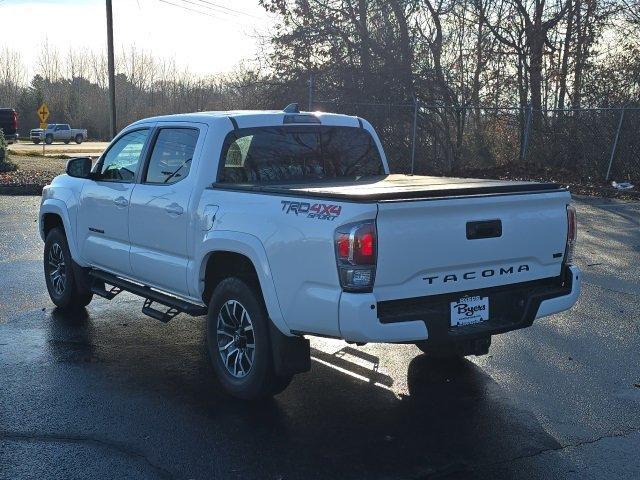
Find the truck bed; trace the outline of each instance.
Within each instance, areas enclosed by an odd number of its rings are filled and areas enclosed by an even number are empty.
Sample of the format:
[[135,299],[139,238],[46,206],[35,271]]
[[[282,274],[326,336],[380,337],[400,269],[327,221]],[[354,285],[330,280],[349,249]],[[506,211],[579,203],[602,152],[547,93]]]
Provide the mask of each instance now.
[[363,178],[358,180],[336,181],[313,183],[247,184],[213,183],[212,188],[239,190],[260,193],[336,199],[356,201],[398,201],[410,199],[431,199],[455,197],[541,193],[566,190],[556,183],[546,183],[446,177],[395,174]]

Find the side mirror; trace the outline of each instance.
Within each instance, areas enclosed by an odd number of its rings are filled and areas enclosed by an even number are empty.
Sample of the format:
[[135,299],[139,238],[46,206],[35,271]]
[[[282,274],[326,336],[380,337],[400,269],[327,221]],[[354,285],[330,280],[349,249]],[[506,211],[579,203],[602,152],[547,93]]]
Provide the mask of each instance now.
[[92,161],[90,157],[80,157],[76,158],[73,158],[67,161],[66,168],[66,172],[69,176],[79,178],[91,178]]

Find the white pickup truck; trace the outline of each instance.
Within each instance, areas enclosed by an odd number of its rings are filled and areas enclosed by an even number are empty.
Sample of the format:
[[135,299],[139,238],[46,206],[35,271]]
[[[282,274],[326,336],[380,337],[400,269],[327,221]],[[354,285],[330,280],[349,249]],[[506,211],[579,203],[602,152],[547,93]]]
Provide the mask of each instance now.
[[67,144],[73,140],[75,143],[80,144],[87,139],[87,129],[74,129],[70,128],[69,124],[48,124],[44,130],[39,128],[30,130],[30,139],[35,144],[39,144],[42,140],[48,145],[53,143],[55,141],[61,141]]
[[300,113],[294,104],[281,111],[209,112],[148,118],[126,127],[111,143],[94,166],[88,157],[69,160],[66,174],[58,176],[43,191],[39,220],[44,247],[44,271],[50,298],[60,308],[84,308],[95,294],[110,299],[125,289],[144,298],[143,313],[165,322],[178,314],[207,315],[208,346],[215,371],[225,389],[239,398],[251,399],[282,392],[294,374],[310,369],[309,335],[332,337],[356,343],[376,342],[413,343],[426,353],[438,357],[486,354],[492,335],[530,326],[535,319],[571,308],[578,298],[582,276],[572,260],[577,224],[568,191],[553,184],[399,175],[391,175],[380,141],[370,124],[361,118],[327,113]]

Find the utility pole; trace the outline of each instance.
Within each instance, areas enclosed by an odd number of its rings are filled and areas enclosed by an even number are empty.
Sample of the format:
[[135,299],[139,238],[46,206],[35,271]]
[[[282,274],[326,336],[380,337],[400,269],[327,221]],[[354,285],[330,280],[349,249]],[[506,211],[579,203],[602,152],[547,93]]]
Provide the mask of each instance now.
[[112,0],[106,0],[107,31],[108,51],[108,72],[109,94],[110,122],[111,138],[113,139],[116,134],[116,115],[115,92],[115,71],[114,58],[113,35],[113,25],[112,4]]
[[417,97],[414,97],[414,104],[413,121],[412,134],[411,157],[411,175],[414,175],[415,171],[415,161],[416,139],[417,132],[418,110],[419,106]]

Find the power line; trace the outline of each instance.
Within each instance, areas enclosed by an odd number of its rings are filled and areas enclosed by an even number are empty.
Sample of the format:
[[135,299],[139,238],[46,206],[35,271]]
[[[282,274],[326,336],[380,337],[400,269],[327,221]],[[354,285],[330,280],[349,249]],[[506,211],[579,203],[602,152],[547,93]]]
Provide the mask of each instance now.
[[210,6],[204,5],[202,5],[191,0],[176,0],[181,2],[190,4],[200,8],[206,8],[215,12],[218,13],[225,15],[229,15],[233,17],[237,17],[239,15],[232,15],[231,13],[223,11],[218,10]]
[[213,13],[188,6],[181,3],[173,3],[176,2],[183,2],[203,8],[208,8],[203,5],[196,4],[190,0],[175,0],[171,1],[165,0],[157,0],[161,2],[190,12],[197,13],[201,15],[205,15],[215,19],[234,23],[240,26],[245,25],[239,19],[239,15],[234,15],[230,13],[211,9],[215,13],[229,16],[221,17],[213,14]]
[[233,9],[229,7],[224,6],[208,0],[197,0],[201,3],[203,3],[209,5],[214,8],[225,10],[231,12],[236,13],[254,18],[258,19],[260,18],[256,16],[242,11]]
[[171,2],[166,0],[157,0],[160,2],[179,8],[204,15],[212,17],[212,18],[221,19],[221,18],[206,12],[200,11],[202,10],[197,10],[186,6],[174,3]]

